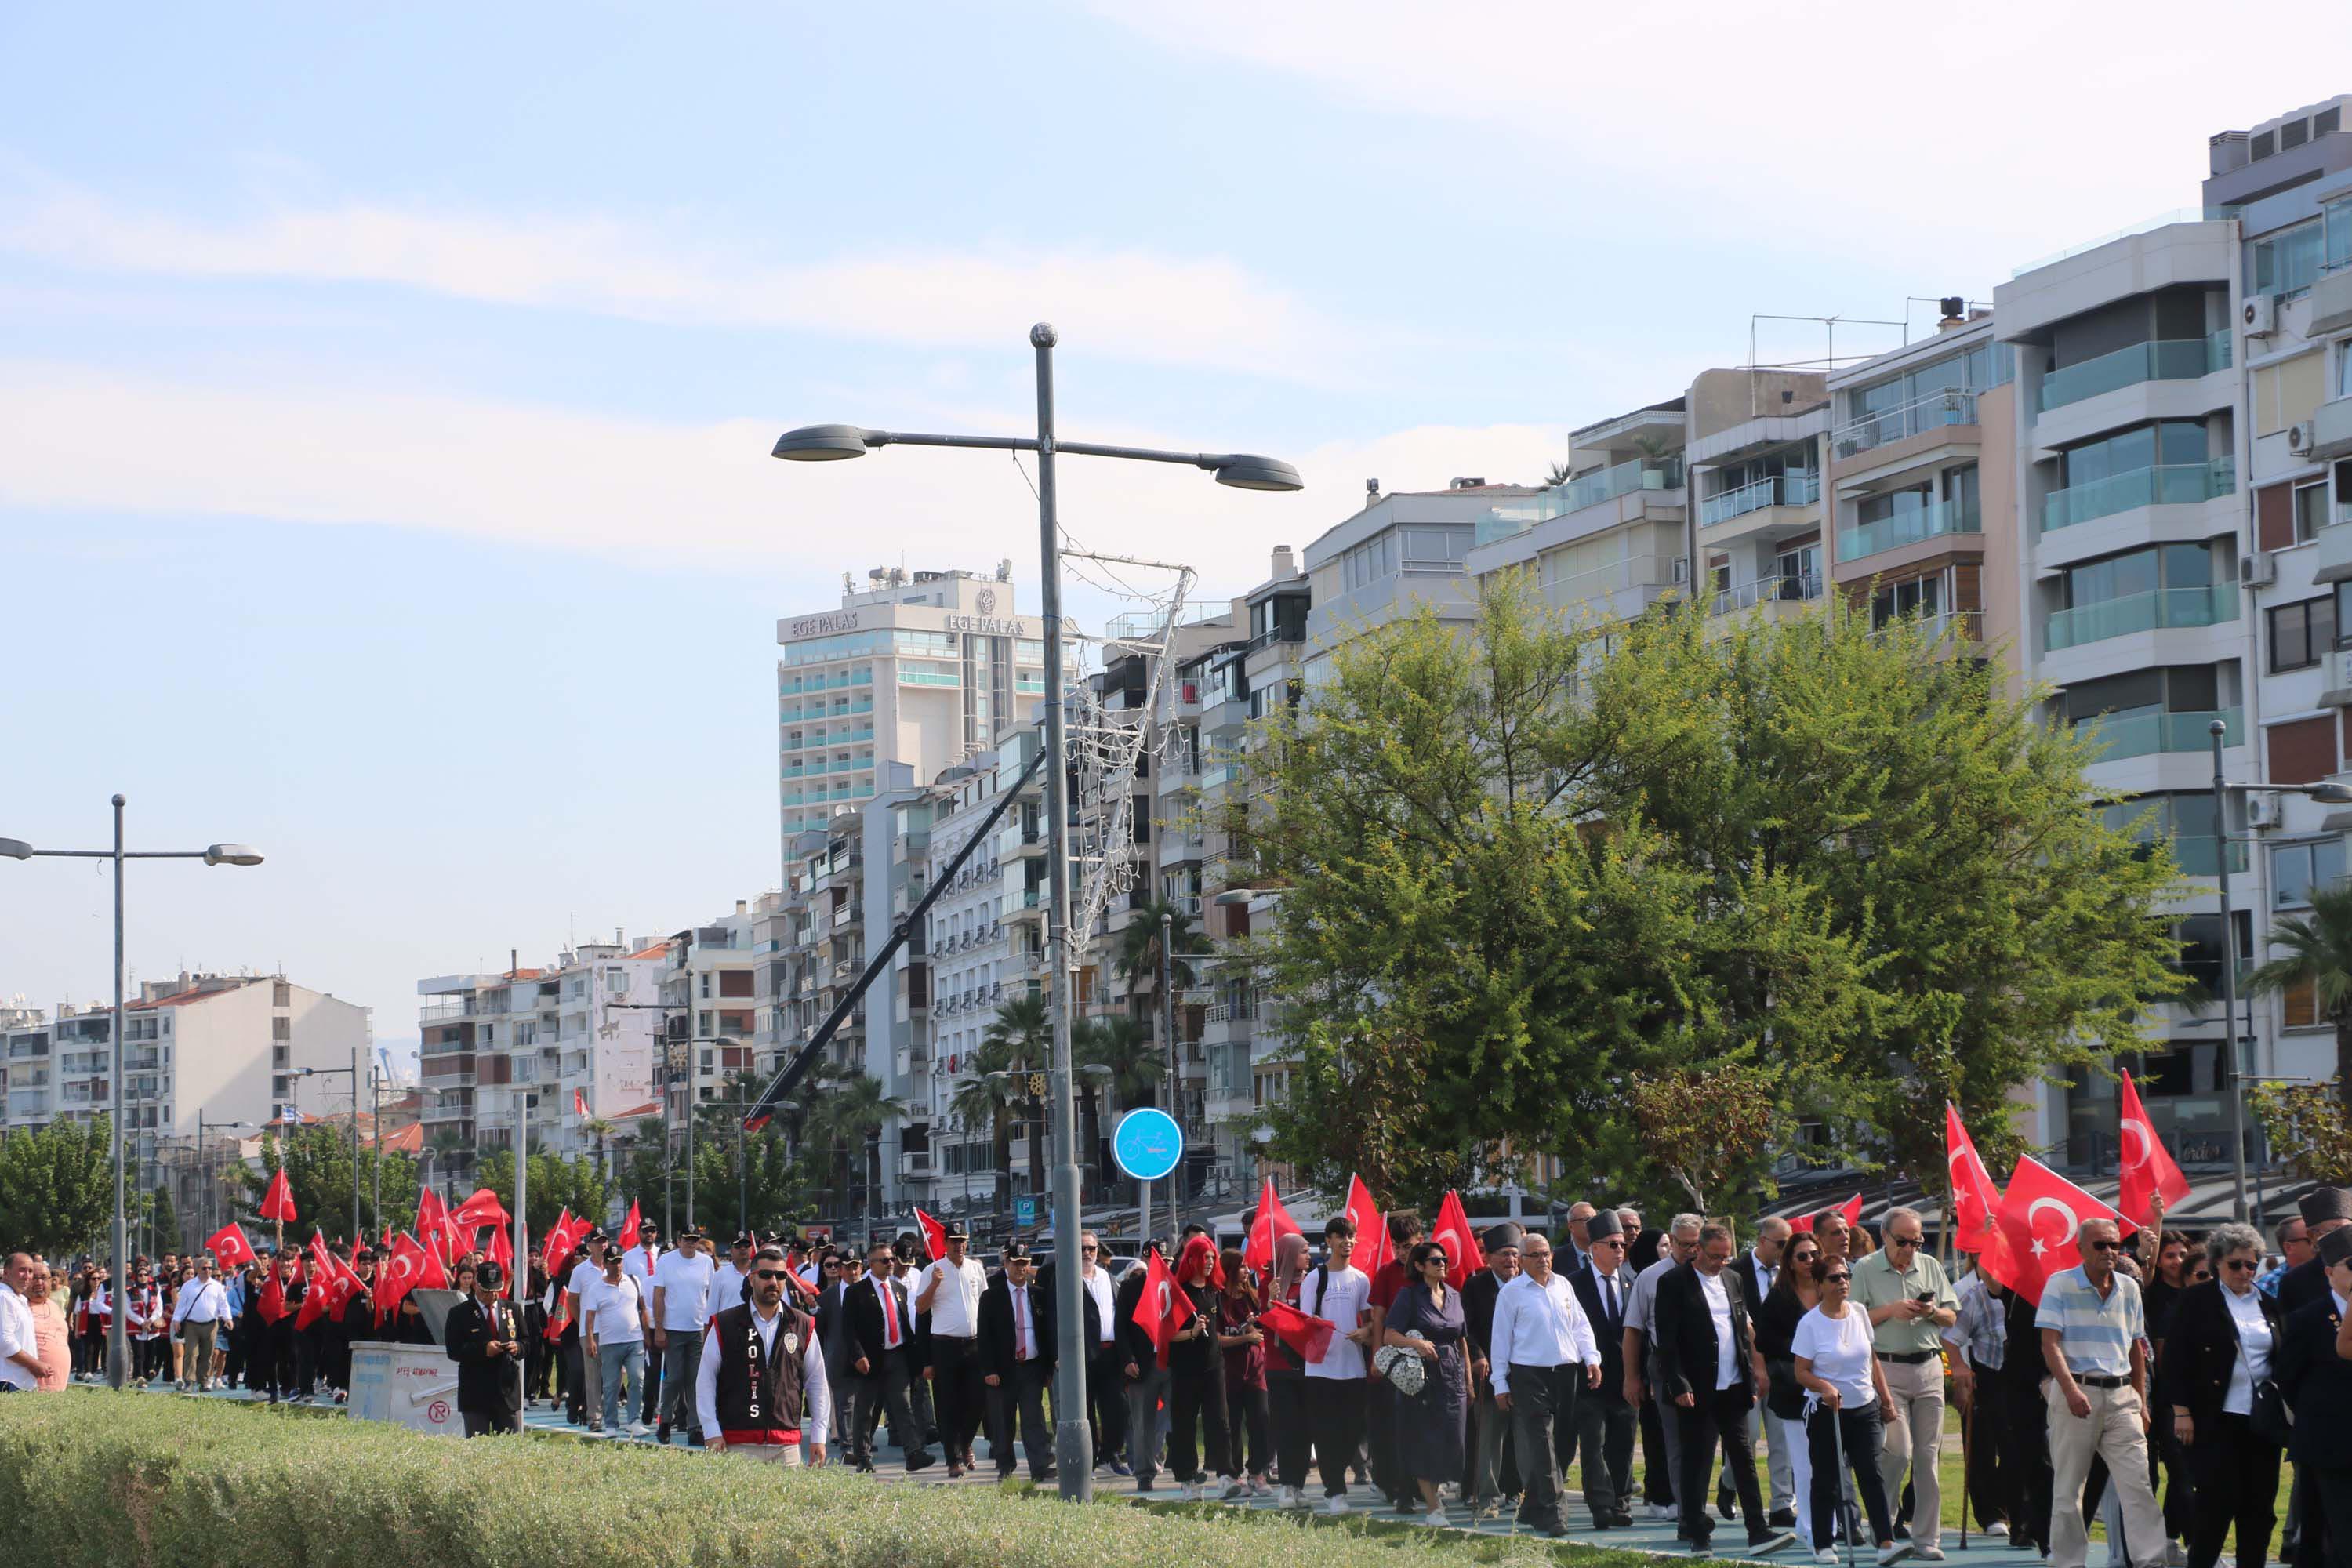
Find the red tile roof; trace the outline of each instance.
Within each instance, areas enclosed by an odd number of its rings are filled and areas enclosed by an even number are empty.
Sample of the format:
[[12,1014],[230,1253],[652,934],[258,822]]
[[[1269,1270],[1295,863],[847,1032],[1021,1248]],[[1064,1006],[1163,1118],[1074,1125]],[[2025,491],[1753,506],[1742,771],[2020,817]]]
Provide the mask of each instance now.
[[655,1116],[661,1113],[662,1108],[660,1101],[647,1103],[618,1112],[613,1119],[617,1121]]

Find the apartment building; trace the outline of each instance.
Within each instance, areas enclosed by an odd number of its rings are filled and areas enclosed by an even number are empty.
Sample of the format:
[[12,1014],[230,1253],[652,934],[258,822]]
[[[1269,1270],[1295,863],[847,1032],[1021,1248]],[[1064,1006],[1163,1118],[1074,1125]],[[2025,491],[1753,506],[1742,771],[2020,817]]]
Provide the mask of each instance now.
[[733,911],[702,925],[677,931],[666,942],[658,989],[667,1073],[657,1094],[666,1100],[673,1141],[683,1142],[689,1105],[724,1103],[730,1078],[754,1070],[759,956],[756,937],[758,921],[748,900],[737,900]]
[[1516,570],[1531,571],[1548,605],[1609,624],[1631,620],[1661,598],[1686,594],[1689,574],[1686,532],[1686,398],[1677,397],[1578,428],[1570,433],[1570,474],[1565,483],[1494,507],[1475,520],[1465,568],[1473,582]]
[[829,610],[784,617],[777,622],[782,833],[788,846],[797,833],[823,828],[835,814],[866,803],[890,784],[889,763],[902,764],[910,778],[926,781],[954,762],[993,746],[1023,721],[1024,707],[1043,692],[1043,622],[1016,613],[1009,562],[990,577],[966,572],[874,569],[862,588],[845,573],[840,604]]
[[625,1132],[638,1118],[659,1115],[657,1043],[663,1033],[660,985],[668,965],[669,942],[632,942],[618,930],[610,942],[588,942],[562,951],[550,965],[493,973],[452,973],[420,980],[420,1142],[436,1152],[436,1168],[467,1175],[479,1152],[513,1148],[519,1118],[528,1112],[530,1134],[552,1152],[569,1156],[596,1146],[589,1123],[605,1121]]
[[1829,406],[1824,378],[1816,373],[1752,370],[1704,372],[1685,395],[1685,488],[1696,504],[1686,504],[1688,558],[1698,563],[1697,595],[1720,626],[1745,614],[1780,620],[1821,600],[1828,583],[1822,479],[1826,469]]
[[[197,1122],[267,1124],[298,1104],[305,1114],[352,1109],[352,1064],[359,1062],[362,1100],[373,1047],[371,1010],[278,976],[183,973],[167,980],[141,982],[124,1004],[123,1118],[134,1159],[152,1163],[159,1142],[195,1134]],[[0,1031],[0,1062],[5,1062],[6,1127],[12,1131],[65,1118],[86,1121],[112,1112],[113,1042],[111,1008],[65,1004],[49,1013],[13,1005]],[[333,1074],[305,1079],[306,1068]]]

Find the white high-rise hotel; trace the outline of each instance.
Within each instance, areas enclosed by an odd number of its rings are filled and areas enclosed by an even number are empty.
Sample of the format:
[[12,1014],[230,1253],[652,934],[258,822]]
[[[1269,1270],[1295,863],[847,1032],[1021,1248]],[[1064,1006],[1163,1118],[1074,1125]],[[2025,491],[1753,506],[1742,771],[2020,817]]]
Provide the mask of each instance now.
[[873,570],[863,590],[845,574],[840,605],[832,610],[782,618],[777,623],[782,840],[787,845],[802,830],[824,826],[835,814],[869,801],[879,789],[929,781],[965,756],[994,748],[1043,693],[1043,621],[1016,614],[1009,562],[990,577],[966,572]]

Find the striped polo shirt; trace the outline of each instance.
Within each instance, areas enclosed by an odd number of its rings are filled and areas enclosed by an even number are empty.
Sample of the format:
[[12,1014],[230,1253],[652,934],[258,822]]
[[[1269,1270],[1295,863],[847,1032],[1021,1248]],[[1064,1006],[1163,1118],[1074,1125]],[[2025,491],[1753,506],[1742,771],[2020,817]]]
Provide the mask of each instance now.
[[2139,1283],[2119,1273],[2112,1277],[2110,1291],[2104,1300],[2090,1283],[2084,1268],[2078,1266],[2049,1277],[2034,1320],[2038,1329],[2060,1331],[2062,1352],[2070,1370],[2079,1375],[2129,1376],[2132,1345],[2146,1334]]

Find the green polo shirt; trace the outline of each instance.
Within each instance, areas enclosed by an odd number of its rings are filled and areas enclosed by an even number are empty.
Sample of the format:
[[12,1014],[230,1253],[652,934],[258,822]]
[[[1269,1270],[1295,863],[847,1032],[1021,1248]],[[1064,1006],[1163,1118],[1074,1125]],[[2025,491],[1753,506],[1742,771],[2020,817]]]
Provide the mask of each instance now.
[[[1897,1272],[1889,1252],[1884,1248],[1852,1265],[1851,1301],[1870,1313],[1902,1300],[1931,1293],[1937,1308],[1958,1311],[1958,1299],[1938,1259],[1924,1247],[1917,1249],[1910,1269]],[[1909,1320],[1891,1319],[1874,1327],[1874,1346],[1880,1354],[1914,1354],[1924,1352],[1940,1352],[1942,1330],[1930,1316]]]

